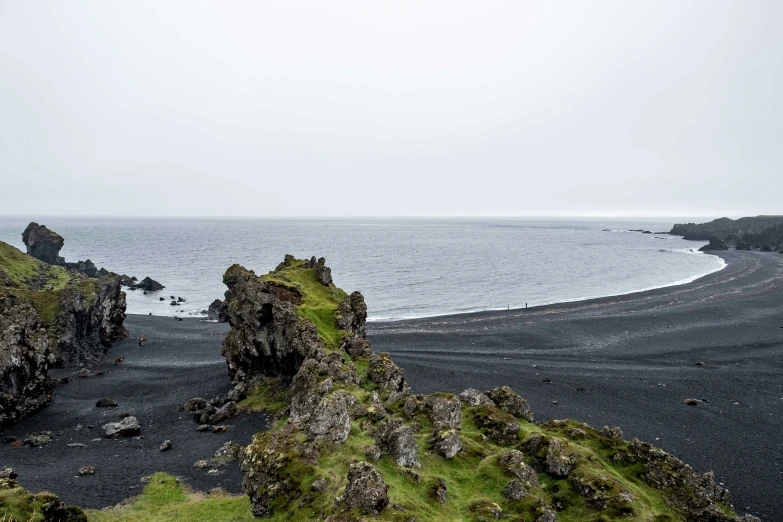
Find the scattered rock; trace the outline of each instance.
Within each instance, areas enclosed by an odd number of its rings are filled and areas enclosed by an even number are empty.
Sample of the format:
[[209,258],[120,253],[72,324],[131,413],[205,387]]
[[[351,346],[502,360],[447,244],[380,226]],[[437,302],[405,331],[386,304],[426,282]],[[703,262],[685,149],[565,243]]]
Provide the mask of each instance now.
[[31,434],[23,440],[23,445],[34,447],[40,447],[46,445],[50,443],[54,440],[54,434],[50,431],[43,431],[37,432]]
[[564,477],[568,476],[576,464],[578,457],[577,453],[569,453],[566,443],[558,439],[551,439],[549,443],[546,455],[546,468],[549,473],[556,476]]
[[237,408],[236,403],[232,401],[228,401],[228,402],[219,408],[217,410],[212,416],[210,422],[212,424],[218,424],[227,420],[234,416],[237,412]]
[[371,460],[377,462],[380,458],[382,454],[381,450],[378,445],[373,445],[365,448],[364,455],[366,456]]
[[161,452],[170,450],[172,448],[172,444],[170,440],[166,440],[160,445],[159,449]]
[[328,486],[328,482],[325,477],[320,477],[314,481],[311,485],[311,491],[316,492],[321,492],[325,491]]
[[132,416],[129,416],[122,419],[118,422],[111,422],[103,425],[102,427],[105,431],[106,438],[118,438],[124,436],[130,436],[137,435],[140,431],[141,427],[136,417]]
[[434,482],[431,488],[431,494],[432,498],[444,506],[447,502],[447,484],[443,478],[437,477]]
[[461,428],[461,408],[460,401],[456,396],[450,395],[429,395],[424,398],[424,408],[435,430],[438,431],[445,429],[456,429]]
[[477,425],[491,439],[501,444],[509,444],[517,440],[520,425],[516,418],[510,414],[494,406],[486,405],[478,406],[474,412],[474,418]]
[[92,466],[86,466],[79,469],[79,475],[81,476],[94,475],[96,471],[96,469]]
[[13,479],[17,478],[18,474],[16,472],[13,468],[5,467],[1,469],[0,470],[0,479]]
[[435,453],[447,459],[453,458],[455,456],[463,449],[463,445],[458,435],[454,429],[450,429],[437,432],[436,433],[431,441]]
[[525,487],[519,480],[513,479],[507,485],[504,491],[504,495],[507,499],[512,500],[520,500],[524,497],[526,492]]
[[536,471],[530,466],[525,463],[524,455],[521,451],[515,450],[509,450],[499,458],[498,463],[506,472],[520,480],[523,484],[528,484],[534,487],[538,487],[538,481]]
[[91,376],[93,374],[92,373],[89,369],[85,368],[81,368],[78,376],[81,378],[87,378]]
[[82,448],[86,447],[86,445],[82,443],[71,443],[67,444],[67,447],[74,448]]
[[687,405],[692,406],[696,406],[698,405],[700,401],[698,399],[694,399],[690,398],[689,399],[685,399],[684,402]]
[[394,418],[387,421],[380,422],[377,427],[375,433],[376,442],[384,454],[391,455],[397,466],[420,466],[418,459],[418,446],[413,434],[411,427],[403,424],[401,419]]
[[96,402],[95,406],[103,408],[104,407],[117,407],[118,405],[116,401],[106,398],[102,398]]
[[521,397],[507,386],[504,386],[485,392],[485,395],[495,403],[498,408],[516,417],[523,418],[531,422],[534,420],[532,411],[529,406],[526,400]]

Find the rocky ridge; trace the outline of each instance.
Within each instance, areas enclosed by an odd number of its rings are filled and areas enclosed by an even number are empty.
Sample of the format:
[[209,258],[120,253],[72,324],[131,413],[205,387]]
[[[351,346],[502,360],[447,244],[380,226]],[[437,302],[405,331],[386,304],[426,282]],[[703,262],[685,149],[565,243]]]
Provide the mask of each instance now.
[[255,516],[281,520],[491,520],[503,518],[551,522],[558,520],[609,520],[750,522],[756,518],[735,516],[728,493],[709,474],[700,474],[671,455],[638,440],[626,441],[617,427],[598,430],[576,421],[563,420],[535,423],[527,401],[507,387],[485,391],[467,390],[458,396],[448,393],[415,395],[406,382],[403,370],[386,353],[374,353],[364,333],[366,307],[360,293],[347,294],[335,287],[323,259],[304,261],[288,257],[275,271],[260,277],[236,264],[226,271],[226,312],[231,328],[222,348],[234,386],[221,408],[230,403],[237,413],[248,407],[269,410],[278,418],[273,429],[257,434],[243,453],[244,485]]

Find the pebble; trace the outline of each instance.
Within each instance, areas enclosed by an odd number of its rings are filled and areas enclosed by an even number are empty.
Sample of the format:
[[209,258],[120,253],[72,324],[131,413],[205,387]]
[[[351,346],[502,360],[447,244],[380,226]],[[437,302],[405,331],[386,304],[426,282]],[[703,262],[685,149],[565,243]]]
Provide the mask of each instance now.
[[66,445],[68,446],[66,447],[77,448],[82,448],[86,447],[86,445],[82,443],[71,443]]

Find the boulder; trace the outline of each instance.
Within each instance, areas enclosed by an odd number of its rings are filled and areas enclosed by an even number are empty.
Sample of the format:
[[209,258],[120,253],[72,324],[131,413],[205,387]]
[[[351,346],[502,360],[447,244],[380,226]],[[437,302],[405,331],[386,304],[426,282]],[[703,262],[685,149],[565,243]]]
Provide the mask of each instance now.
[[161,443],[159,449],[161,452],[170,450],[172,447],[172,443],[170,440],[166,440]]
[[378,384],[385,397],[385,401],[387,405],[411,394],[411,391],[405,379],[404,372],[391,358],[388,353],[376,353],[371,356],[369,365],[368,378]]
[[96,402],[96,407],[117,407],[118,405],[116,401],[106,398],[102,398]]
[[718,237],[714,236],[709,238],[709,243],[702,247],[698,250],[704,252],[707,251],[719,251],[728,250],[728,247],[724,241]]
[[337,393],[322,398],[310,417],[307,426],[307,435],[310,440],[314,440],[325,439],[333,442],[342,443],[347,439],[351,426],[351,417],[348,412],[348,407],[344,398],[341,394]]
[[507,499],[512,500],[521,500],[525,496],[526,490],[524,485],[519,481],[513,478],[507,485],[504,491],[504,495]]
[[433,425],[435,431],[439,431],[447,428],[452,429],[457,429],[461,427],[461,408],[460,401],[456,396],[448,394],[439,394],[437,395],[429,395],[424,398],[424,409]]
[[39,432],[36,432],[29,435],[24,439],[23,444],[27,446],[36,447],[40,447],[51,443],[54,439],[54,434],[50,431],[43,431]]
[[418,446],[411,427],[403,424],[399,418],[393,418],[389,420],[381,422],[376,428],[375,435],[376,442],[383,453],[391,456],[397,466],[412,466],[419,467],[418,454]]
[[526,400],[521,397],[514,392],[507,386],[504,386],[485,392],[485,395],[494,402],[497,407],[506,412],[516,417],[525,419],[532,423],[534,419],[533,414]]
[[14,479],[18,476],[16,472],[13,468],[5,467],[1,469],[0,470],[0,479]]
[[459,397],[461,401],[465,402],[471,406],[490,405],[495,406],[494,402],[483,393],[476,389],[470,388],[460,393]]
[[565,477],[569,475],[575,466],[578,459],[578,454],[569,452],[566,443],[559,439],[552,439],[549,443],[546,455],[545,463],[547,472],[553,475],[561,477]]
[[518,439],[518,433],[520,425],[516,418],[494,406],[486,405],[476,407],[474,414],[474,419],[477,426],[491,439],[500,444],[510,444],[514,442]]
[[437,432],[436,432],[431,441],[432,446],[435,453],[447,459],[451,459],[459,453],[463,449],[463,445],[457,433],[454,429],[449,429]]
[[536,487],[539,486],[537,475],[534,469],[525,463],[524,455],[521,451],[515,450],[509,450],[502,455],[498,460],[498,464],[509,474],[519,479],[522,483]]
[[104,269],[103,268],[99,270],[98,269],[91,260],[88,259],[84,261],[78,261],[74,263],[64,263],[65,266],[69,268],[77,271],[91,278],[106,276],[111,273]]
[[122,419],[118,422],[111,422],[103,425],[102,427],[105,431],[106,438],[117,438],[125,436],[133,436],[138,434],[141,428],[137,418],[133,416],[129,416]]
[[346,510],[359,509],[364,515],[378,515],[389,505],[388,491],[389,487],[385,482],[382,475],[371,464],[364,462],[350,464],[344,496],[339,501]]
[[436,501],[443,505],[447,504],[447,485],[445,480],[440,477],[436,477],[432,486],[430,496]]
[[210,423],[213,424],[219,424],[227,420],[236,415],[237,411],[237,407],[236,403],[232,401],[228,401],[223,405],[215,411],[215,413],[211,416]]
[[64,244],[63,237],[44,226],[31,221],[22,234],[22,239],[27,249],[27,253],[39,260],[49,264],[58,265],[64,264],[64,259],[58,255]]

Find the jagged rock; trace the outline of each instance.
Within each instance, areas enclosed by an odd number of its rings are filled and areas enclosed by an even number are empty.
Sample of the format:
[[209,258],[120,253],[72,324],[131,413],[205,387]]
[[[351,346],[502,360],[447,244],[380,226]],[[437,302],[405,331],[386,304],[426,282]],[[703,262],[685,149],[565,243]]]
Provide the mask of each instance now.
[[86,466],[79,469],[79,475],[81,476],[94,475],[96,471],[94,467],[92,466]]
[[48,444],[52,442],[54,438],[54,434],[50,431],[43,431],[39,432],[33,433],[24,439],[23,444],[28,446],[35,447],[40,447]]
[[6,467],[1,469],[0,470],[0,479],[15,479],[18,475],[14,469],[12,468]]
[[291,385],[290,418],[292,422],[301,421],[307,421],[315,408],[320,402],[322,395],[321,382],[319,376],[319,363],[314,359],[308,359],[302,365],[299,371],[293,379]]
[[316,260],[314,256],[306,263],[306,267],[314,270],[318,280],[322,285],[327,286],[333,284],[331,273],[331,269],[325,265],[325,258],[322,257]]
[[377,384],[386,396],[385,401],[387,404],[392,403],[412,393],[404,377],[404,372],[391,358],[388,353],[376,353],[371,356],[369,366],[368,377]]
[[207,319],[210,320],[222,322],[227,322],[227,313],[225,303],[219,299],[215,299],[209,306],[207,310]]
[[351,423],[351,417],[348,412],[348,408],[344,397],[339,394],[333,394],[324,397],[316,407],[309,419],[307,427],[307,433],[310,440],[315,440],[324,439],[339,443],[343,443],[347,438],[350,431]]
[[311,485],[311,491],[316,492],[321,492],[325,491],[328,486],[328,482],[326,478],[320,477],[314,481]]
[[551,439],[548,448],[546,455],[546,470],[551,474],[557,476],[564,477],[568,476],[576,464],[578,456],[574,453],[569,453],[566,444],[559,439]]
[[223,343],[222,353],[226,359],[230,376],[234,382],[250,382],[256,375],[293,377],[307,358],[321,359],[325,350],[312,322],[299,319],[293,304],[302,298],[294,290],[270,284],[238,265],[234,265],[226,271],[223,280],[227,287],[226,298],[228,321],[233,328]]
[[533,414],[526,400],[513,392],[508,386],[504,386],[485,392],[485,395],[494,402],[497,407],[516,417],[523,418],[531,422],[534,420]]
[[165,288],[165,286],[154,280],[149,277],[146,277],[141,281],[133,286],[138,289],[141,289],[147,291],[159,291]]
[[106,438],[118,438],[124,436],[130,436],[137,435],[140,431],[141,427],[136,417],[132,416],[129,416],[122,419],[118,422],[111,422],[103,425],[102,427],[105,431]]
[[77,271],[84,274],[89,277],[93,278],[110,275],[110,272],[102,268],[103,269],[98,270],[98,269],[91,260],[88,259],[84,261],[78,261],[74,263],[61,263],[65,266],[69,268]]
[[398,466],[420,466],[418,459],[418,446],[413,434],[411,427],[403,424],[401,420],[397,418],[393,418],[379,424],[376,429],[375,434],[376,443],[384,454],[390,455]]
[[161,452],[170,450],[172,447],[172,443],[170,440],[166,440],[161,443],[159,449]]
[[488,397],[477,389],[469,388],[460,393],[459,397],[461,401],[465,402],[471,406],[490,405],[495,406],[494,402]]
[[27,253],[39,260],[49,264],[59,265],[64,264],[64,259],[58,255],[64,244],[63,237],[47,228],[46,226],[31,221],[21,235],[27,249]]
[[213,459],[238,459],[241,455],[242,451],[242,447],[238,444],[231,441],[228,441],[216,451],[213,455]]
[[354,338],[352,339],[348,339],[343,343],[342,348],[343,350],[353,357],[368,357],[372,354],[371,343],[369,340],[365,339]]
[[359,292],[354,292],[347,296],[339,303],[337,313],[337,323],[339,328],[348,333],[351,339],[364,339],[365,335],[365,326],[367,315],[367,307],[363,295]]
[[436,432],[431,441],[435,453],[447,459],[453,458],[458,452],[462,450],[463,445],[458,435],[454,429],[448,429],[442,431]]
[[344,496],[339,502],[348,510],[357,508],[366,515],[377,515],[387,507],[389,500],[387,492],[389,488],[382,476],[371,464],[364,462],[350,464]]
[[536,487],[539,485],[536,472],[533,468],[525,463],[524,455],[521,451],[515,450],[509,450],[500,457],[498,461],[499,465],[506,471],[517,478],[523,483]]
[[455,395],[429,395],[424,398],[424,409],[433,425],[435,431],[439,431],[447,428],[456,429],[461,428],[461,408],[460,401]]
[[621,428],[617,427],[612,428],[605,426],[598,432],[603,436],[610,438],[617,439],[622,439],[623,435]]
[[106,398],[102,398],[96,402],[96,407],[117,407],[118,405],[116,401]]
[[477,406],[474,412],[474,418],[477,426],[483,430],[489,438],[501,444],[509,444],[517,440],[520,427],[519,423],[516,418],[494,406],[487,405]]
[[703,247],[699,248],[699,251],[719,251],[728,250],[728,247],[725,242],[721,239],[714,236],[709,238],[709,243]]
[[417,411],[419,407],[418,400],[414,397],[408,397],[405,402],[403,406],[403,414],[409,418],[413,417]]
[[190,413],[194,413],[206,407],[208,402],[205,399],[196,397],[189,400],[184,404],[181,408]]

